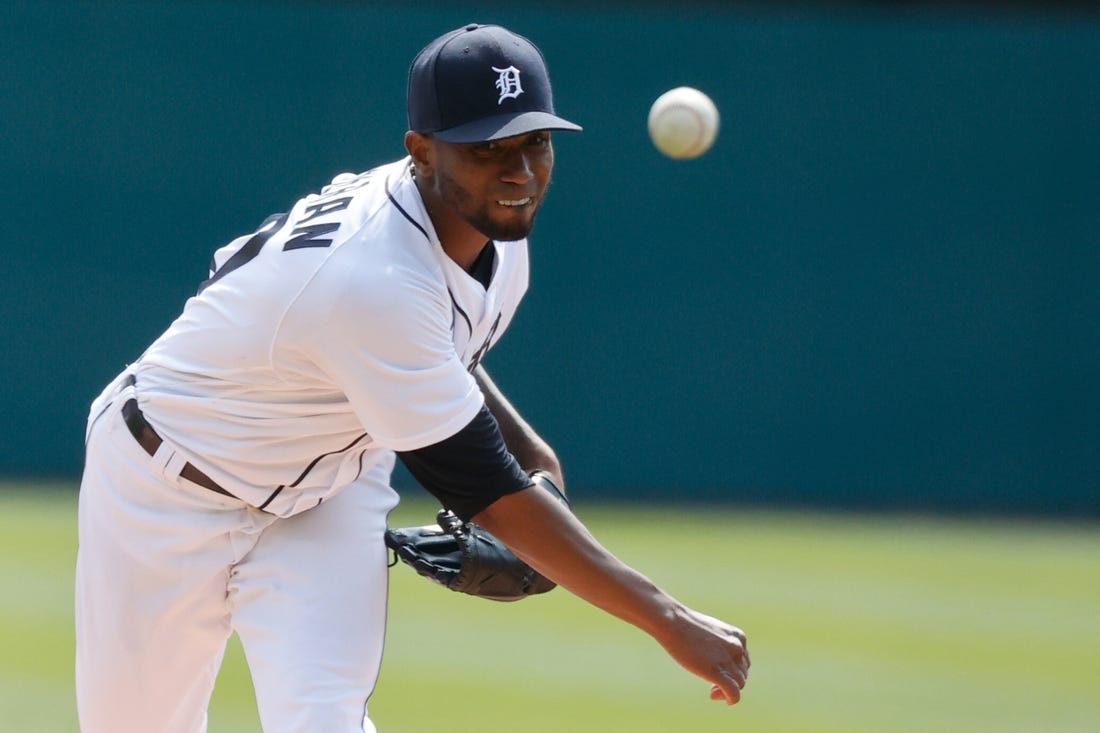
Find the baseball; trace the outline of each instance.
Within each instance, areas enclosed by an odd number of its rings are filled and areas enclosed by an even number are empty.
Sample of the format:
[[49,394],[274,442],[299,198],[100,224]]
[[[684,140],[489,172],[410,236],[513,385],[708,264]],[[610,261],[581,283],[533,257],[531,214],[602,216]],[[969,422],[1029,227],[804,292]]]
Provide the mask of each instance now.
[[655,147],[670,158],[679,159],[688,159],[700,156],[710,148],[716,137],[719,124],[719,113],[713,101],[704,93],[694,88],[683,86],[669,90],[656,99],[650,109],[648,120],[649,135]]

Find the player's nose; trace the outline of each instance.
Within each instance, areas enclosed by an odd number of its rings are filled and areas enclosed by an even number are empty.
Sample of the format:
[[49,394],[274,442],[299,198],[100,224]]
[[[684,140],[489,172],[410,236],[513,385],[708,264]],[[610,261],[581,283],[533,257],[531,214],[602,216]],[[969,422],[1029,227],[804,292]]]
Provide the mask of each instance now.
[[510,183],[524,184],[531,180],[534,176],[533,169],[530,157],[524,150],[517,150],[511,155],[505,157],[500,180]]

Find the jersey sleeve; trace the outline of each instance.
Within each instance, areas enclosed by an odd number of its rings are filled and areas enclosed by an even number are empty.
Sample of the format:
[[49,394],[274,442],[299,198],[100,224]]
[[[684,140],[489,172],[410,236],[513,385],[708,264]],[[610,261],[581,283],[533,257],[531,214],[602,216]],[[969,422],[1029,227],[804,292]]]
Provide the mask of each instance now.
[[501,496],[521,490],[531,485],[532,481],[506,447],[497,422],[487,407],[483,405],[473,420],[455,434],[433,445],[397,454],[414,478],[440,501],[441,505],[467,521]]
[[301,358],[315,364],[344,395],[374,442],[395,451],[408,451],[434,444],[460,431],[478,414],[484,399],[475,381],[455,351],[451,330],[451,307],[427,272],[396,262],[385,266],[363,265],[369,258],[333,257],[295,300],[278,337],[298,352]]

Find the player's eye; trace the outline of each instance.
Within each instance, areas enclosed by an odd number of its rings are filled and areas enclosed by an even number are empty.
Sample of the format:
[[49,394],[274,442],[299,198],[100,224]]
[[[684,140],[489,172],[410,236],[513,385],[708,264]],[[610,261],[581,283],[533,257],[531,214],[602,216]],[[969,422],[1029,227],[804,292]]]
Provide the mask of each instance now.
[[475,155],[482,156],[488,156],[492,155],[498,151],[500,147],[499,143],[496,141],[486,141],[471,145],[471,150]]

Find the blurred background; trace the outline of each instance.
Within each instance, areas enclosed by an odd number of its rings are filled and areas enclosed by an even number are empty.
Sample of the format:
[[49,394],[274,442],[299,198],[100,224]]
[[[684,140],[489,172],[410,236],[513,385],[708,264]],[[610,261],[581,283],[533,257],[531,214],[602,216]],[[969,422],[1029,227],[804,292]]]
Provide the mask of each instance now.
[[[585,126],[583,134],[557,134],[555,182],[531,240],[532,286],[509,332],[485,361],[498,382],[559,452],[577,505],[609,508],[592,519],[662,580],[703,595],[774,637],[770,659],[787,663],[789,689],[763,681],[757,731],[988,730],[966,703],[975,698],[985,711],[1015,707],[993,694],[1035,679],[1035,667],[994,654],[992,665],[1005,674],[928,725],[886,706],[878,717],[810,721],[841,691],[814,686],[838,673],[817,643],[872,607],[860,630],[891,621],[895,642],[873,641],[871,656],[946,642],[912,625],[968,620],[953,643],[956,683],[965,680],[983,629],[991,649],[1023,625],[1066,633],[1043,669],[1068,671],[1019,730],[1095,730],[1100,708],[1082,702],[1100,680],[1100,548],[1096,520],[1100,515],[1100,13],[1089,3],[963,2],[376,2],[305,0],[5,0],[0,6],[0,236],[8,269],[0,295],[0,497],[49,492],[54,508],[12,499],[2,547],[4,639],[59,646],[67,666],[73,506],[87,407],[99,390],[166,328],[204,277],[212,251],[345,171],[361,171],[403,155],[405,77],[411,56],[436,35],[469,22],[498,22],[533,39],[548,57],[558,111]],[[647,108],[663,91],[683,84],[711,95],[723,116],[715,148],[694,162],[664,159],[646,138]],[[739,554],[745,540],[759,543],[742,567],[689,580],[650,551],[653,534],[675,517],[718,520],[699,552]],[[409,628],[406,653],[388,651],[389,678],[423,686],[423,627]],[[15,715],[26,665],[0,697],[27,731],[72,729]],[[588,669],[596,686],[647,664],[617,649],[618,667]],[[797,627],[791,609],[826,605],[840,603],[826,624]],[[920,655],[890,691],[901,701],[933,662]],[[959,570],[942,605],[922,606],[949,567]],[[850,680],[886,680],[883,668],[849,661]],[[674,724],[649,710],[652,730],[706,728],[711,719]],[[674,669],[670,684],[634,680],[651,700],[683,681]],[[863,563],[873,565],[855,580],[819,574]],[[996,609],[967,617],[985,602],[950,594],[967,587]],[[62,554],[36,566],[46,536]],[[59,689],[43,684],[44,699],[68,694],[64,669]],[[63,631],[29,630],[52,613]],[[622,631],[582,614],[608,640]],[[927,577],[896,592],[887,581]],[[920,688],[929,708],[944,690]],[[813,563],[829,547],[838,565]],[[888,569],[886,547],[904,553]]]
[[[359,171],[403,155],[405,75],[410,58],[433,36],[469,21],[500,22],[534,39],[548,56],[559,111],[585,125],[583,134],[558,134],[555,182],[532,239],[532,286],[514,326],[486,363],[560,452],[574,488],[614,497],[1048,514],[1100,514],[1100,205],[1100,12],[1050,3],[696,3],[602,2],[442,3],[282,1],[80,2],[7,0],[0,9],[2,241],[10,268],[1,295],[0,411],[9,418],[0,447],[0,475],[76,477],[87,405],[103,385],[167,326],[202,279],[213,250],[346,170]],[[711,95],[723,114],[719,138],[709,155],[689,163],[665,159],[649,144],[644,120],[652,100],[677,84],[696,86]]]

